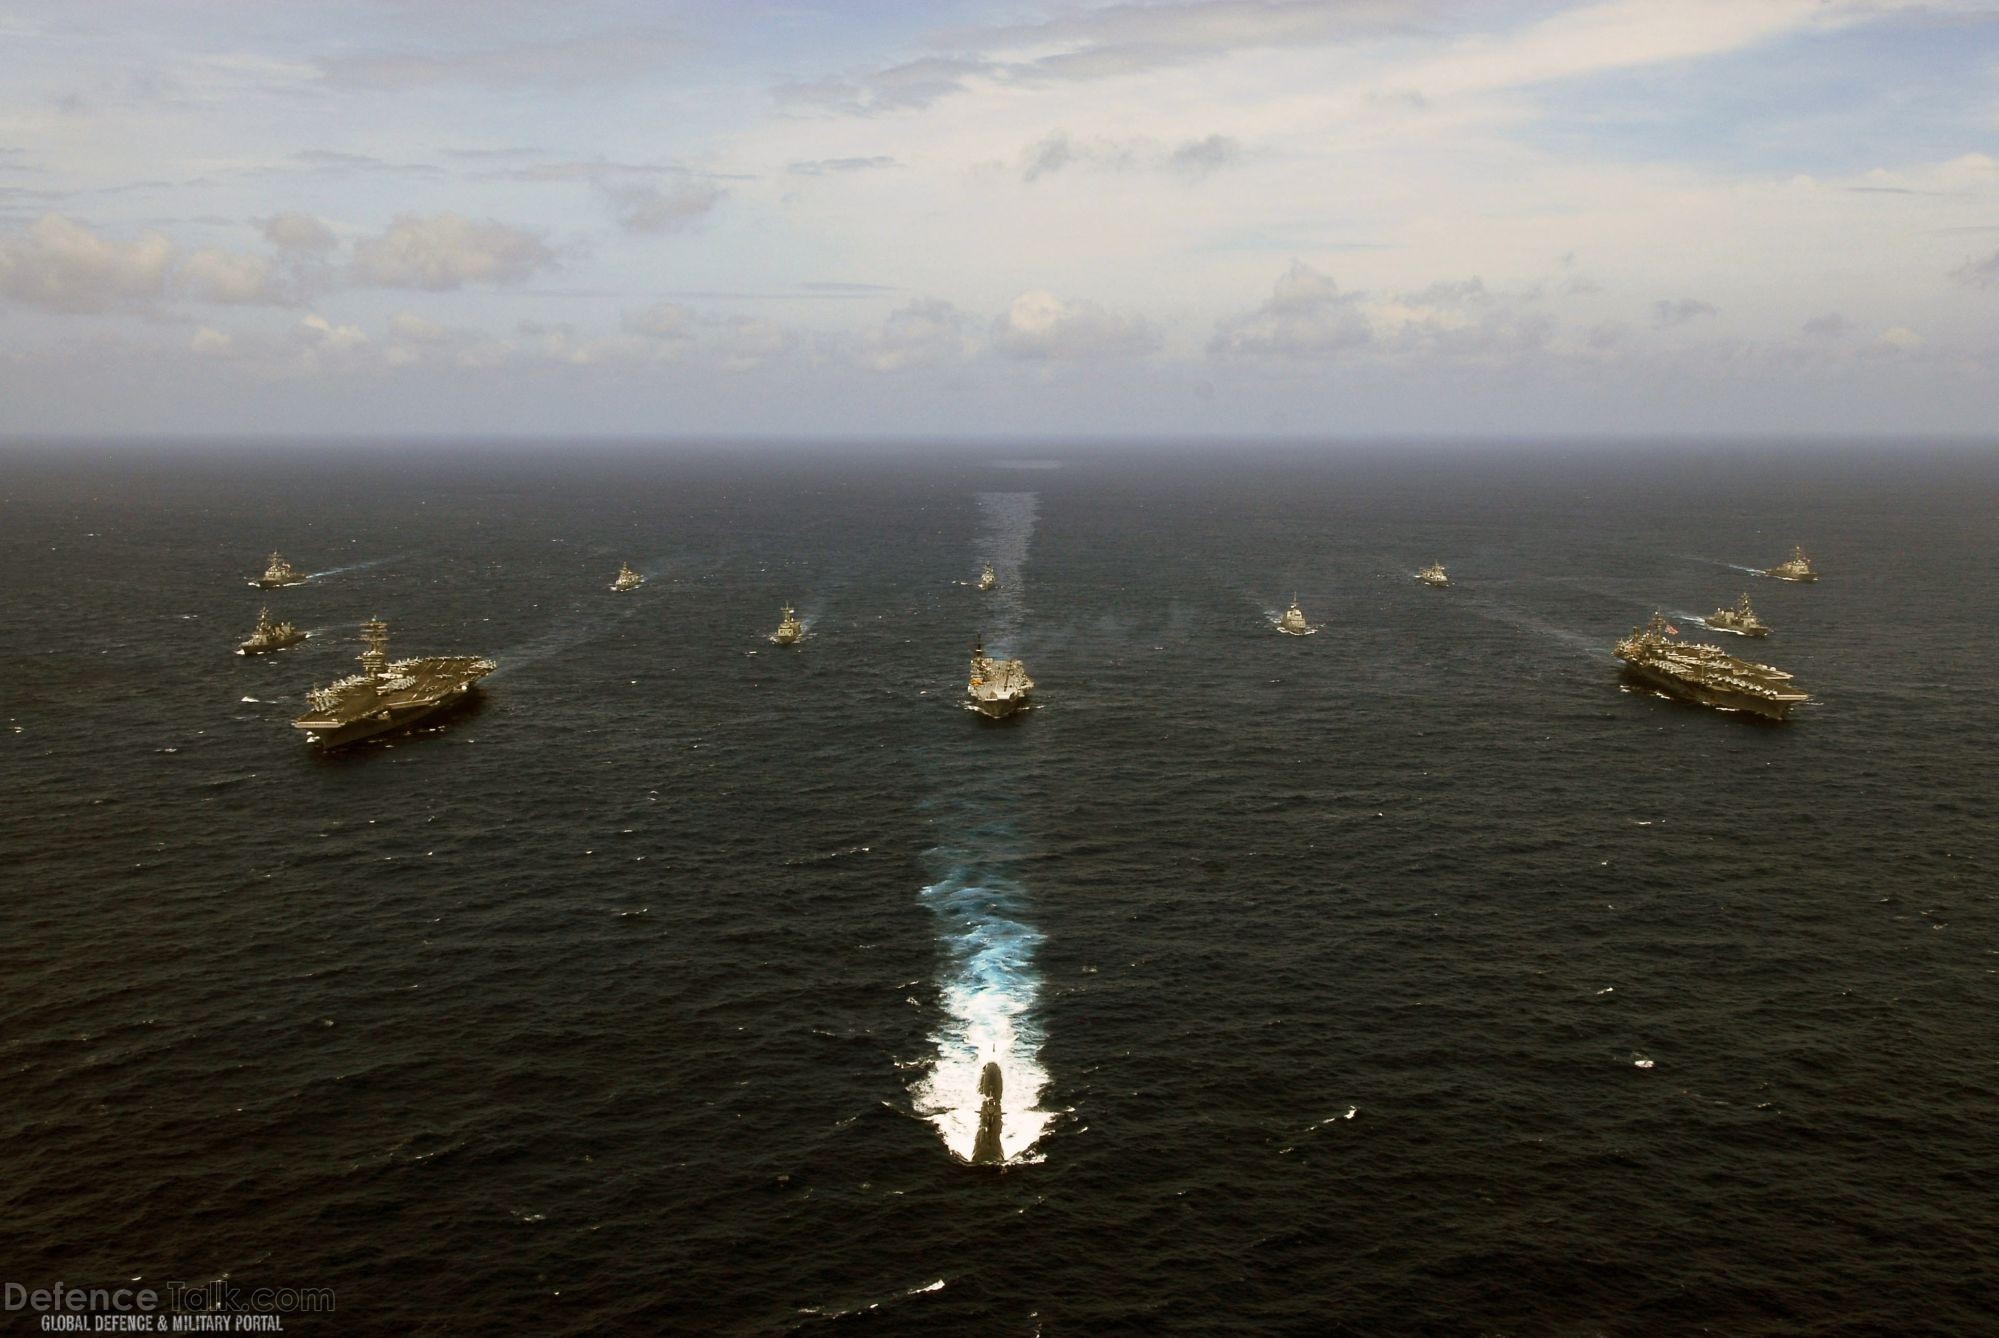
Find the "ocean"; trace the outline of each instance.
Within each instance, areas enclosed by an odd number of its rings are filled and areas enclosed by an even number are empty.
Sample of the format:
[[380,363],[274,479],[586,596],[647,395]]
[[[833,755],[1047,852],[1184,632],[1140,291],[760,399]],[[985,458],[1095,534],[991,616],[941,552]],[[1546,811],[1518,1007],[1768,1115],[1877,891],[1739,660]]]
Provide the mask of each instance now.
[[[1993,651],[1999,643],[1999,456],[1986,447],[1895,442],[828,446],[460,443],[45,445],[0,457],[0,861],[0,1272],[27,1286],[195,1282],[334,1290],[335,1315],[287,1317],[286,1332],[1210,1334],[1973,1334],[1999,1326],[1999,1084]],[[380,614],[398,654],[489,654],[500,664],[470,706],[413,734],[322,756],[289,727],[307,688],[350,671],[361,620]],[[1609,645],[1658,609],[1688,634],[1793,672],[1815,700],[1779,726],[1625,686]],[[1037,680],[1035,708],[998,723],[962,709],[966,661],[977,638]],[[1004,1071],[1003,1166],[969,1164],[985,1061]],[[248,660],[231,653],[265,606],[313,631],[304,647]],[[1698,617],[1748,591],[1774,635],[1757,642],[1701,632]],[[291,590],[245,588],[274,547],[316,578]],[[1824,572],[1815,586],[1760,577],[1797,543]],[[1294,596],[1320,633],[1286,638],[1271,623]],[[792,649],[766,640],[789,602],[810,630]],[[648,577],[627,596],[606,589],[622,560]],[[1411,579],[1430,560],[1449,565],[1447,591]]]

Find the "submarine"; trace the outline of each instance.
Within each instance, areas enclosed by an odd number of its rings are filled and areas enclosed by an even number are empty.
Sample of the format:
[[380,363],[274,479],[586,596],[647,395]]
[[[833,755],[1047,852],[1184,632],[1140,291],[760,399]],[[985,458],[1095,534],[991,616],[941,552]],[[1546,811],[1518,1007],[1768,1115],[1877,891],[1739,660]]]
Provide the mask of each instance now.
[[982,1098],[978,1130],[970,1159],[972,1165],[997,1165],[1005,1163],[1005,1155],[1001,1143],[1003,1078],[999,1063],[989,1061],[984,1065],[979,1082],[979,1091]]

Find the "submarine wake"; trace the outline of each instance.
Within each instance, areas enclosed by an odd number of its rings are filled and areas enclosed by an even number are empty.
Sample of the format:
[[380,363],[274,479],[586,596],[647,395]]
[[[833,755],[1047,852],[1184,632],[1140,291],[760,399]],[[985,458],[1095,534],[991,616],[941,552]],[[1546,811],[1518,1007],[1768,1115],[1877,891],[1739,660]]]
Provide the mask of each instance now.
[[[916,1109],[936,1127],[947,1148],[960,1159],[977,1165],[1020,1161],[1041,1140],[1053,1117],[1038,1106],[1049,1077],[1038,1060],[1043,1036],[1035,1017],[1042,983],[1034,955],[1043,935],[1024,920],[1026,888],[1004,868],[982,867],[960,850],[930,852],[947,871],[922,891],[922,898],[942,922],[941,937],[950,957],[941,997],[945,1018],[933,1039],[938,1053],[913,1093]],[[990,829],[978,834],[991,839],[1002,834]]]
[[[962,767],[978,771],[977,793],[968,794],[949,776],[942,799],[926,805],[952,840],[926,853],[932,879],[920,895],[939,922],[939,941],[946,957],[940,999],[944,1015],[933,1037],[937,1052],[912,1091],[916,1111],[934,1124],[950,1153],[971,1164],[1000,1165],[1028,1159],[1054,1116],[1038,1107],[1049,1079],[1039,1060],[1043,1037],[1036,1017],[1043,983],[1034,955],[1043,935],[1030,922],[1031,897],[1021,875],[1026,847],[1013,821],[1017,797],[1029,783],[1015,738],[982,730],[960,738],[969,751],[958,753]],[[1038,495],[1030,492],[988,492],[977,495],[981,523],[975,560],[991,564],[999,578],[994,589],[976,594],[978,626],[990,648],[1011,647],[1020,635],[1026,606],[1023,573],[1037,515]]]

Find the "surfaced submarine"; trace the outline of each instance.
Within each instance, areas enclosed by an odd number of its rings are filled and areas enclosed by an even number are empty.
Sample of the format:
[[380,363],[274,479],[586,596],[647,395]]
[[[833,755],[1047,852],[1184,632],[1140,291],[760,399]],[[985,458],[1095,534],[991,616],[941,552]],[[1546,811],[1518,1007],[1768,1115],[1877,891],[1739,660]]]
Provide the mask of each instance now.
[[982,1098],[979,1125],[970,1160],[973,1165],[997,1165],[1006,1161],[1001,1141],[1003,1078],[1001,1069],[997,1062],[989,1062],[983,1068],[979,1082],[979,1091]]

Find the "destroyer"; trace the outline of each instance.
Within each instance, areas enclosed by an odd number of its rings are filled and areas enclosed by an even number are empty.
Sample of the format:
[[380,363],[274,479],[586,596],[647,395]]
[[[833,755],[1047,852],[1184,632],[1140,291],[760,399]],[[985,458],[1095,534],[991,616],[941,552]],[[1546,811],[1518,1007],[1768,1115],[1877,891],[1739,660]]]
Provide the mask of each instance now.
[[972,653],[966,694],[969,708],[989,718],[999,719],[1029,705],[1034,686],[1020,660],[996,660],[985,657],[981,636]]
[[1719,609],[1704,620],[1711,629],[1730,632],[1749,637],[1763,637],[1769,635],[1770,628],[1761,622],[1752,608],[1749,595],[1744,592],[1733,609]]
[[1775,720],[1784,720],[1792,706],[1809,699],[1808,694],[1792,685],[1792,675],[1774,667],[1732,657],[1718,647],[1674,641],[1677,631],[1656,611],[1647,625],[1614,644],[1614,654],[1624,662],[1626,674],[1660,691],[1722,709],[1748,711]]
[[330,749],[407,726],[463,698],[496,665],[492,659],[467,656],[414,658],[390,662],[387,657],[388,628],[378,617],[362,625],[362,635],[366,648],[358,658],[363,671],[307,693],[309,710],[292,722],[314,742]]
[[620,570],[609,589],[615,592],[626,592],[636,589],[644,583],[645,578],[629,567],[629,563],[622,563]]
[[988,563],[983,568],[977,583],[977,589],[982,592],[989,591],[995,588],[997,584],[996,570]]
[[786,604],[783,611],[780,623],[776,631],[769,639],[774,643],[780,645],[790,645],[799,641],[804,633],[804,625],[798,620],[792,607]]
[[1793,554],[1785,561],[1767,570],[1766,574],[1777,579],[1795,582],[1814,582],[1819,578],[1800,546],[1794,546]]
[[266,571],[250,584],[258,588],[274,588],[303,583],[310,579],[309,574],[298,571],[275,550],[269,558]]
[[1301,636],[1314,634],[1318,629],[1310,625],[1302,612],[1295,596],[1290,606],[1275,624],[1279,631],[1287,634]]
[[1414,574],[1416,579],[1428,585],[1435,587],[1447,587],[1450,583],[1444,566],[1440,563],[1433,563]]
[[306,640],[309,635],[290,621],[272,622],[267,608],[260,611],[259,621],[253,633],[239,645],[237,654],[252,655],[280,650]]

